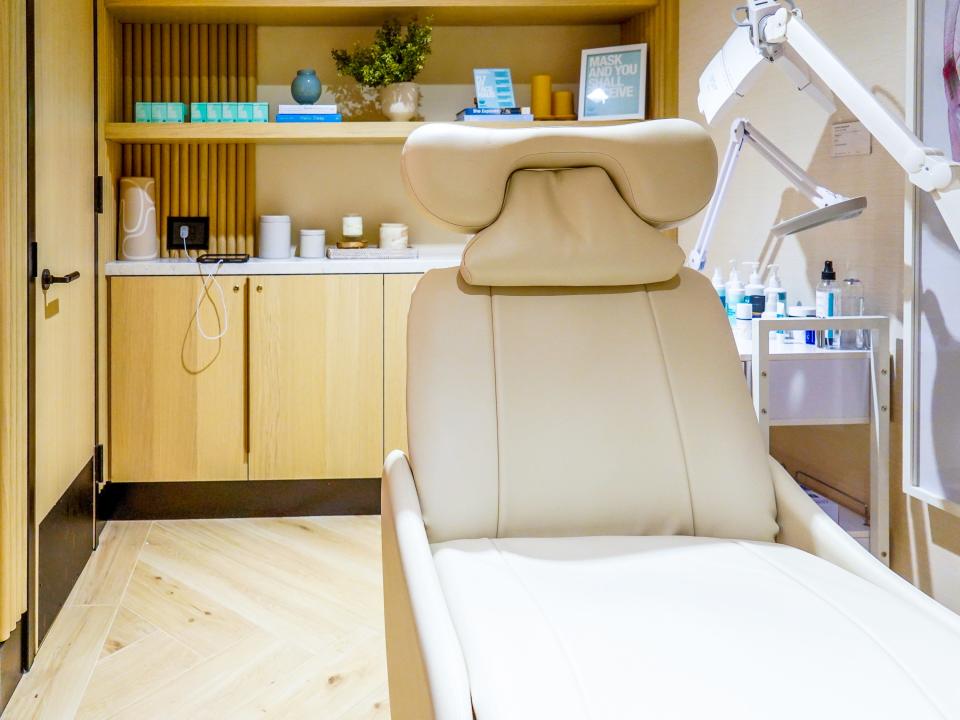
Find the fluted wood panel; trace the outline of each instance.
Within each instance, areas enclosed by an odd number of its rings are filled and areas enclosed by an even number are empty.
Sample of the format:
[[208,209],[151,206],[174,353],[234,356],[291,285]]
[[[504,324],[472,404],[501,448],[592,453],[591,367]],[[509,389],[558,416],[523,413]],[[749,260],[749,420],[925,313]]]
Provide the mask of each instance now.
[[677,117],[679,110],[679,0],[660,0],[657,5],[644,12],[640,13],[621,24],[621,40],[624,44],[635,43],[648,43],[647,117],[651,119]]
[[0,0],[0,87],[4,88],[4,101],[0,106],[0,221],[0,415],[3,419],[0,429],[0,642],[5,641],[26,608],[27,575],[26,570],[27,507],[26,468],[26,335],[26,232],[26,116],[23,110],[26,104],[25,0]]
[[[133,123],[136,102],[182,102],[188,105],[193,102],[243,102],[256,100],[256,26],[230,24],[122,24],[122,69],[118,91],[122,98],[120,120]],[[210,218],[210,252],[254,252],[255,224],[255,153],[244,145],[183,143],[170,145],[124,145],[122,167],[124,176],[151,176],[156,179],[158,228],[161,236],[161,254],[166,257],[166,221],[170,215],[204,215]]]

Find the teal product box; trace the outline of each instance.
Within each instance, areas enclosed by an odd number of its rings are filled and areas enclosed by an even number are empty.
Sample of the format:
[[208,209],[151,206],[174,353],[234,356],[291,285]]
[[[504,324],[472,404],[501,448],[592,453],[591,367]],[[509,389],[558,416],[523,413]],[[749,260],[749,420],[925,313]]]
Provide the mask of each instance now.
[[267,103],[255,102],[257,103],[249,103],[252,107],[252,122],[260,122],[264,123],[269,121],[269,104]]
[[186,121],[186,106],[184,103],[176,102],[166,103],[166,122],[173,122],[182,123]]
[[190,121],[198,123],[212,123],[231,122],[235,123],[268,122],[269,118],[269,103],[211,103],[191,103],[190,112]]
[[140,102],[135,103],[135,121],[139,123],[146,122],[151,123],[180,123],[185,122],[186,116],[186,106],[182,103],[170,103],[158,102],[156,103]]

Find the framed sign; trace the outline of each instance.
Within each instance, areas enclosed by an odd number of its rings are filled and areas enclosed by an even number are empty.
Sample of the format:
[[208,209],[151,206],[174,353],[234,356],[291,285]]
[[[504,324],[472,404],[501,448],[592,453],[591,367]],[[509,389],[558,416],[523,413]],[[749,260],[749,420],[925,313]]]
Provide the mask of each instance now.
[[477,108],[485,109],[508,108],[516,107],[510,68],[481,68],[474,71],[476,102]]
[[645,119],[647,61],[647,44],[632,44],[583,50],[581,60],[579,102],[579,120]]

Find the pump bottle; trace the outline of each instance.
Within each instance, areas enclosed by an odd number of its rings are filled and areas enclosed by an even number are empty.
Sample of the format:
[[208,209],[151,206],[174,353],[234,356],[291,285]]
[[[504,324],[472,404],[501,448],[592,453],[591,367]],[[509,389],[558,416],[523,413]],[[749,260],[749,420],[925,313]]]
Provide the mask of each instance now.
[[726,299],[727,315],[732,319],[735,315],[737,305],[744,301],[745,294],[744,287],[740,280],[735,260],[730,260],[730,271],[726,287]]
[[726,309],[726,290],[719,267],[715,267],[712,278],[712,284],[719,297],[722,306]]
[[745,302],[751,303],[753,310],[753,317],[757,318],[761,317],[765,309],[765,304],[764,287],[758,270],[759,266],[758,262],[750,261],[742,263],[746,266],[750,268],[749,280],[745,288]]
[[772,308],[767,308],[776,311],[776,317],[781,318],[785,317],[787,304],[787,295],[778,275],[779,265],[775,264],[771,264],[767,266],[769,271],[767,286],[764,293],[768,300],[775,295],[777,304]]

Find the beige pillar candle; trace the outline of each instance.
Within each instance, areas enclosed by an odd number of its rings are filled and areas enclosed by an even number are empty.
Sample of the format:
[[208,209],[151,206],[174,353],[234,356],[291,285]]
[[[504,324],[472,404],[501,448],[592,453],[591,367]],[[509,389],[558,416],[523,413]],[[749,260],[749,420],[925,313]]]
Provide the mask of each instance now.
[[531,101],[532,113],[536,119],[548,117],[551,115],[551,92],[552,84],[550,75],[542,74],[532,76],[531,83]]

